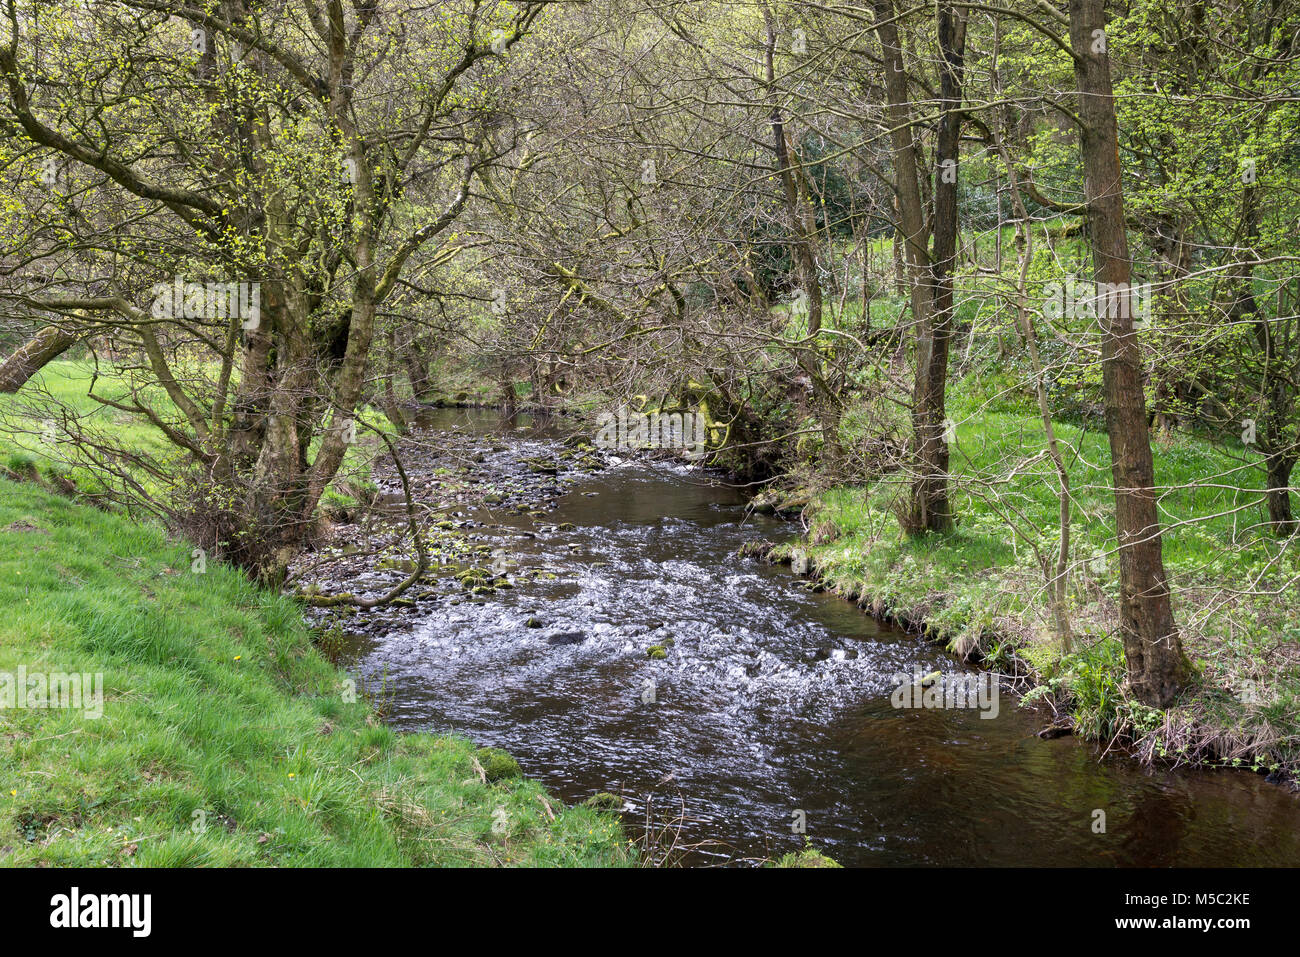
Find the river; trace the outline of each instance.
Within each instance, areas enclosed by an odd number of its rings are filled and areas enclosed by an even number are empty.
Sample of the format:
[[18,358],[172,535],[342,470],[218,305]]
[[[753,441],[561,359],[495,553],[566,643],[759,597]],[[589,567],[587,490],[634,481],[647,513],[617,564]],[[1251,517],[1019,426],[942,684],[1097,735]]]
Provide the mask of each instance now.
[[[345,663],[385,687],[386,719],[400,730],[451,732],[510,751],[530,776],[570,803],[604,791],[621,796],[630,834],[640,835],[649,814],[658,845],[686,864],[749,864],[812,844],[844,865],[1211,866],[1300,864],[1300,799],[1246,771],[1149,770],[1073,738],[1039,739],[1047,715],[1020,708],[1005,690],[993,719],[974,709],[895,708],[889,699],[899,674],[962,671],[943,651],[876,622],[839,596],[810,593],[786,569],[733,557],[746,540],[790,538],[796,530],[789,522],[745,514],[743,495],[703,472],[672,464],[628,462],[593,474],[561,472],[545,516],[486,505],[445,512],[513,562],[514,588],[472,599],[457,590],[430,596],[402,615],[372,617],[352,634]],[[506,420],[491,411],[439,410],[426,418],[413,441],[439,453],[469,450],[482,477],[560,448],[558,432],[544,421]],[[412,479],[433,467],[414,453]],[[666,658],[648,657],[654,645],[664,646]]]

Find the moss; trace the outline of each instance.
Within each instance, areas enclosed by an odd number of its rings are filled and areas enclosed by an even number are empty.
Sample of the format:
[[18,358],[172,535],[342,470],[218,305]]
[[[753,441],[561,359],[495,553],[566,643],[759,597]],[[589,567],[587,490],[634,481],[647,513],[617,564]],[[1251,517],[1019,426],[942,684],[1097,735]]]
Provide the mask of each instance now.
[[483,768],[487,779],[490,783],[508,779],[522,777],[522,771],[516,759],[507,752],[501,749],[488,747],[475,750],[475,756]]
[[663,645],[653,645],[647,648],[647,655],[649,659],[656,660],[667,658],[667,652]]
[[842,866],[829,857],[810,847],[798,852],[792,852],[785,855],[775,862],[772,866],[779,868],[841,868]]

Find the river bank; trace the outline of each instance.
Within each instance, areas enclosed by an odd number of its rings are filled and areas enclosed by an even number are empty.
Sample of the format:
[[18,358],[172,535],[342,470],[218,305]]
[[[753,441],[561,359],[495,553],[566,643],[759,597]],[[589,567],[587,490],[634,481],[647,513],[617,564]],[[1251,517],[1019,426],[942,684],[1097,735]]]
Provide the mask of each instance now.
[[0,752],[0,865],[145,866],[613,866],[636,861],[614,814],[592,808],[566,808],[536,783],[523,779],[513,759],[455,736],[398,733],[379,720],[383,683],[356,682],[321,656],[295,602],[252,586],[239,572],[214,561],[200,564],[187,544],[166,539],[160,530],[44,491],[34,484],[0,480],[0,603],[8,613],[0,629],[0,673],[53,681],[56,674],[86,674],[84,707],[42,707],[47,691],[0,714],[5,746]]
[[782,495],[760,497],[758,506],[800,518],[805,531],[798,541],[780,544],[755,542],[744,553],[765,561],[798,566],[813,585],[854,603],[866,613],[945,648],[967,662],[1009,675],[1022,701],[1046,703],[1044,734],[1074,733],[1108,753],[1124,752],[1146,765],[1247,769],[1300,793],[1300,711],[1296,707],[1300,654],[1288,631],[1294,627],[1292,597],[1268,592],[1256,598],[1232,594],[1234,583],[1218,571],[1175,559],[1170,564],[1184,644],[1195,671],[1195,682],[1174,706],[1163,711],[1142,706],[1125,694],[1125,660],[1117,639],[1115,558],[1078,562],[1073,568],[1069,603],[1076,648],[1065,654],[1052,628],[1041,571],[1023,545],[1018,555],[1005,542],[977,517],[948,539],[909,541],[896,534],[872,489],[837,486],[820,492],[795,492],[787,509]]

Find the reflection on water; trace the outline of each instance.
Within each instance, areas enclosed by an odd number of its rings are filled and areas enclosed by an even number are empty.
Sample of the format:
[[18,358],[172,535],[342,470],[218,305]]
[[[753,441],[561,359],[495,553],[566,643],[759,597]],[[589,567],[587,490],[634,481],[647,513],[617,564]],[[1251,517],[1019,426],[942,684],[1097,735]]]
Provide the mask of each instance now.
[[[1096,750],[1069,738],[1042,741],[1033,734],[1045,719],[1019,711],[1005,693],[997,719],[981,719],[975,710],[895,710],[888,699],[898,673],[960,670],[938,650],[877,624],[839,597],[807,593],[785,570],[733,558],[737,546],[752,538],[787,538],[792,529],[771,519],[744,516],[741,495],[683,467],[630,464],[573,479],[573,487],[544,518],[477,510],[472,516],[519,567],[554,574],[476,602],[445,600],[379,636],[358,639],[355,666],[370,676],[386,673],[392,723],[405,730],[451,731],[510,750],[529,774],[571,803],[603,790],[624,795],[630,823],[641,822],[649,795],[658,814],[685,811],[682,843],[710,843],[690,857],[696,863],[758,859],[800,848],[805,838],[791,827],[801,810],[809,840],[845,865],[1283,865],[1300,863],[1300,802],[1246,772],[1147,772],[1122,759],[1099,760]],[[494,413],[441,411],[427,425],[482,431],[488,463],[554,448],[550,431],[501,424]],[[1106,813],[1106,834],[1093,834],[1094,808]],[[660,661],[646,655],[655,644],[667,651]]]

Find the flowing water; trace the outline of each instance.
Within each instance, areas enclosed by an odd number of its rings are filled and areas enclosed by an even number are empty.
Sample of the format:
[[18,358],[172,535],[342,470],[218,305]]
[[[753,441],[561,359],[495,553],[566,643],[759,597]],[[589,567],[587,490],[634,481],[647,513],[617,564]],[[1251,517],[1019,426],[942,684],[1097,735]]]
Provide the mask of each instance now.
[[[386,687],[387,719],[399,729],[452,732],[510,751],[528,774],[571,804],[600,791],[621,795],[633,834],[649,813],[698,864],[754,861],[802,848],[805,838],[845,865],[1300,865],[1300,798],[1247,772],[1147,771],[1072,738],[1038,739],[1045,715],[1020,709],[1005,691],[994,719],[975,709],[895,709],[889,700],[900,674],[961,671],[960,665],[937,649],[875,622],[841,597],[807,592],[787,569],[733,557],[740,544],[755,539],[787,540],[796,530],[786,522],[745,514],[742,495],[695,469],[629,461],[602,472],[563,476],[571,484],[544,518],[483,507],[468,512],[481,534],[523,569],[556,577],[516,576],[515,587],[478,600],[454,598],[426,604],[353,638],[350,664]],[[503,420],[495,413],[442,410],[431,415],[421,436],[436,448],[441,436],[472,437],[486,471],[559,447],[548,427]],[[1105,812],[1105,833],[1094,833],[1097,809]],[[665,645],[666,659],[647,657],[652,645]]]

